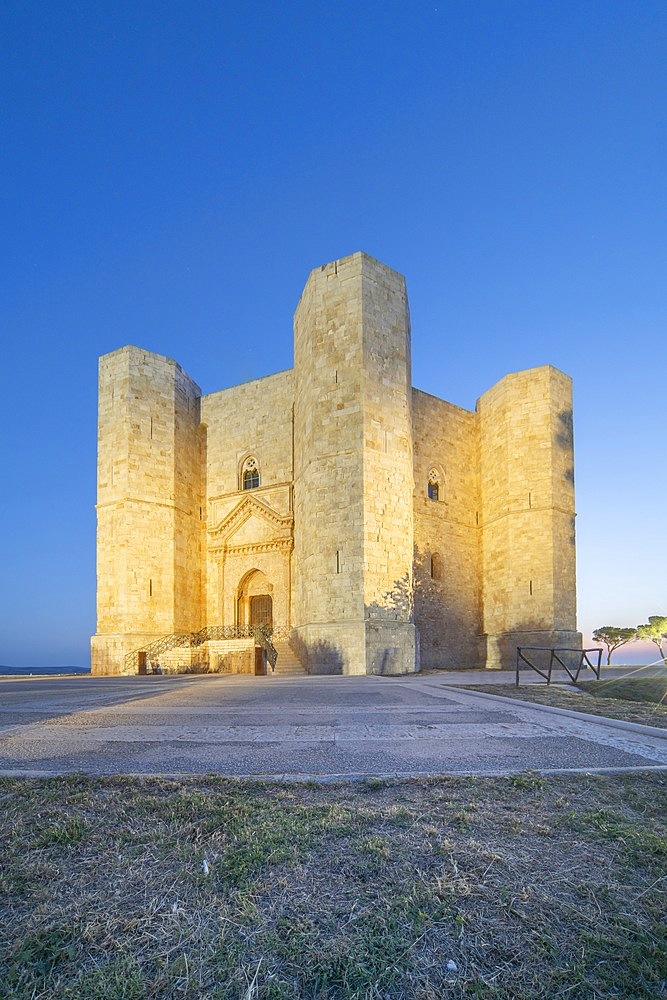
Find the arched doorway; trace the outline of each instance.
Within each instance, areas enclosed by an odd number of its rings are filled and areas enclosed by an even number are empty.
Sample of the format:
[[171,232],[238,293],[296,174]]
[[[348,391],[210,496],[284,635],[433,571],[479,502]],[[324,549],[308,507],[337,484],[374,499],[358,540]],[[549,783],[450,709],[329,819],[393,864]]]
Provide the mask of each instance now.
[[236,606],[237,612],[237,625],[241,626],[250,625],[266,625],[273,628],[273,601],[272,594],[273,588],[266,577],[261,571],[254,569],[244,575],[238,585]]

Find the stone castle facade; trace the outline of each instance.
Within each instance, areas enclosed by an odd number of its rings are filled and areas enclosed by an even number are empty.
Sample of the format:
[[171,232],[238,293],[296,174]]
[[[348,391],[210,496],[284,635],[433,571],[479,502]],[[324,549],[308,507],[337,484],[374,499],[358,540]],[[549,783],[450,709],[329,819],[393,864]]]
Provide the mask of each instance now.
[[180,635],[161,656],[176,667],[205,658],[211,669],[253,671],[252,625],[269,624],[309,672],[400,674],[424,668],[510,667],[518,645],[581,647],[576,629],[572,404],[570,379],[551,365],[510,374],[479,398],[474,413],[412,388],[408,305],[404,277],[361,252],[313,270],[295,312],[294,368],[205,396],[175,361],[129,345],[101,358],[99,380],[97,633],[92,640],[92,671],[103,674],[137,672],[138,651],[157,649],[163,636]]

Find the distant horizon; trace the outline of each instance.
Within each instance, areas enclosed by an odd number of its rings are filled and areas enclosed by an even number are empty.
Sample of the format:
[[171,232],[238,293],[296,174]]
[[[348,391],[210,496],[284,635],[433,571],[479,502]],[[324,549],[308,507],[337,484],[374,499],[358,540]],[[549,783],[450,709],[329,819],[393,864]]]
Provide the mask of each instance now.
[[18,673],[43,672],[82,673],[90,672],[90,666],[67,664],[68,665],[58,664],[50,665],[44,664],[40,665],[32,664],[24,666],[14,665],[0,664],[0,675],[4,675]]
[[[625,646],[615,651],[612,657],[611,667],[624,666],[638,667],[643,666],[656,666],[663,662],[659,656],[655,656],[653,650],[649,648],[653,644],[636,642],[637,647],[645,647],[645,652],[638,648],[626,650]],[[0,675],[7,671],[23,673],[33,671],[63,671],[90,672],[90,664],[38,664],[32,663],[28,665],[18,665],[0,664]],[[482,668],[473,668],[462,667],[458,668],[440,668],[446,673],[448,669],[455,670],[476,670]],[[602,665],[606,667],[606,650],[603,646]],[[599,648],[594,644],[585,644],[585,648]],[[619,656],[622,650],[626,656]],[[656,653],[658,648],[653,647]]]

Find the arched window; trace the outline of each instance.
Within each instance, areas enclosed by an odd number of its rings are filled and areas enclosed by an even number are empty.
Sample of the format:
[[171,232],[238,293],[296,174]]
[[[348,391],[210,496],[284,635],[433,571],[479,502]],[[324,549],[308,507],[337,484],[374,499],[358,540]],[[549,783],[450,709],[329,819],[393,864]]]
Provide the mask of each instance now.
[[257,462],[254,457],[248,457],[243,464],[241,479],[241,488],[244,490],[256,489],[260,484],[260,476]]
[[437,501],[440,499],[441,475],[437,469],[433,468],[429,472],[428,478],[427,493],[429,499]]

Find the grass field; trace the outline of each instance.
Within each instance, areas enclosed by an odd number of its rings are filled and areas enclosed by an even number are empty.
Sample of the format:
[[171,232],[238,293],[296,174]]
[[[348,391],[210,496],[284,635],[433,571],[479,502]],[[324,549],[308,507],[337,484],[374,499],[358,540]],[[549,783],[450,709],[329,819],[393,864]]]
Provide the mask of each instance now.
[[239,783],[213,778],[188,780],[72,778],[0,781],[0,996],[4,998],[70,998],[76,1000],[135,998],[316,998],[513,998],[655,998],[667,996],[667,944],[664,932],[667,847],[667,773],[625,775],[492,778],[306,785]]
[[597,697],[661,705],[667,709],[667,673],[665,676],[644,678],[640,677],[631,677],[603,679],[596,681],[582,681],[577,685],[580,689]]

